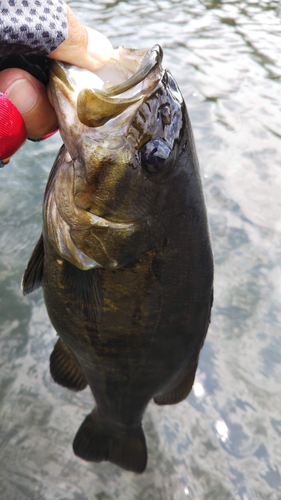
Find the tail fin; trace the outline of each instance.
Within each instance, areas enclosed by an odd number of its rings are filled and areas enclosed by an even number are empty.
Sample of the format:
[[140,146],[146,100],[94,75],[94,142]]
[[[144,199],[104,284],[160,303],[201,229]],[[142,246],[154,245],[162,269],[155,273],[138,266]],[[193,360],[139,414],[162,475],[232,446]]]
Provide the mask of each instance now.
[[85,460],[97,462],[104,461],[109,461],[127,470],[139,473],[142,473],[145,469],[147,461],[147,452],[144,433],[141,426],[134,428],[128,428],[124,431],[120,431],[118,427],[109,426],[101,419],[96,408],[92,413],[87,416],[76,434],[73,444],[74,453],[79,457]]

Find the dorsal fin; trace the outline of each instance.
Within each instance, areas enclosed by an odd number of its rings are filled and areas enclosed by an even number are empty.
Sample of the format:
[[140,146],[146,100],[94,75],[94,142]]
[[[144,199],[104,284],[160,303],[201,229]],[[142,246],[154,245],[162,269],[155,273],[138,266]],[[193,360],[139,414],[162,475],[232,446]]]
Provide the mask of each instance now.
[[22,283],[22,287],[23,295],[26,295],[32,292],[41,286],[42,282],[44,262],[44,246],[42,233],[34,249],[27,266],[23,276]]

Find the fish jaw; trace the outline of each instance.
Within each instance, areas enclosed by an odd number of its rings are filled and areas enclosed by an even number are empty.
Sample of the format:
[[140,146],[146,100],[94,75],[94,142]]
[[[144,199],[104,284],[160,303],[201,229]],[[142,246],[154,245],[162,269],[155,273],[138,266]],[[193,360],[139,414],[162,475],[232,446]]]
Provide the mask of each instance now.
[[161,80],[163,70],[161,66],[162,56],[162,50],[159,45],[147,50],[136,50],[120,47],[114,51],[111,59],[105,68],[94,73],[67,64],[59,61],[51,61],[50,66],[50,96],[57,114],[61,136],[72,158],[83,154],[83,140],[85,136],[90,137],[95,141],[100,142],[109,137],[124,135],[138,109],[153,92]]

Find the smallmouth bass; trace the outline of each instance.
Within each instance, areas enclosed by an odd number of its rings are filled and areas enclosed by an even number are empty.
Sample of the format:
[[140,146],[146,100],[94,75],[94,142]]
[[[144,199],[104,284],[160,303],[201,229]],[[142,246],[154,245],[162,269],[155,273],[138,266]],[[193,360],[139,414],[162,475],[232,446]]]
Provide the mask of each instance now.
[[43,231],[29,262],[23,278],[23,293],[27,294],[42,285],[48,315],[59,337],[50,358],[50,373],[57,384],[79,392],[89,385],[96,403],[94,410],[85,419],[74,438],[73,449],[77,456],[89,461],[109,461],[125,469],[140,473],[144,471],[147,461],[147,453],[142,423],[143,414],[151,398],[159,405],[175,404],[186,398],[192,388],[200,352],[209,326],[213,292],[213,260],[201,180],[191,126],[183,98],[172,74],[162,68],[162,48],[155,46],[148,50],[117,49],[106,67],[94,74],[57,61],[51,64],[51,93],[64,143],[58,154],[48,180],[43,205]]

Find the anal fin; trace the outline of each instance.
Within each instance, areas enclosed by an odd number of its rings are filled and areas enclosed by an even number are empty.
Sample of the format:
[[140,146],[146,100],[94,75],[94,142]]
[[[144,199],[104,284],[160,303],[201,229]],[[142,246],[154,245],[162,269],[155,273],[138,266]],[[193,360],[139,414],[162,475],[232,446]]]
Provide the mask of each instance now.
[[80,391],[84,389],[88,384],[85,376],[82,371],[80,366],[76,358],[64,343],[59,339],[55,345],[50,357],[50,372],[55,382],[62,386],[75,391]]
[[42,233],[34,249],[27,266],[23,276],[22,283],[22,287],[23,295],[26,295],[32,292],[38,288],[41,287],[43,275],[44,259],[44,247],[43,238]]
[[177,380],[174,384],[169,391],[160,393],[154,397],[154,402],[159,405],[169,405],[176,404],[182,401],[187,397],[191,390],[193,385],[197,368],[198,361],[189,364],[187,368],[183,370]]
[[141,426],[132,428],[130,427],[122,429],[116,426],[107,424],[99,415],[97,409],[94,409],[92,413],[87,416],[76,434],[73,444],[74,453],[79,457],[87,461],[99,462],[102,461],[109,461],[127,470],[142,474],[146,466],[147,460],[147,452],[144,434]]

